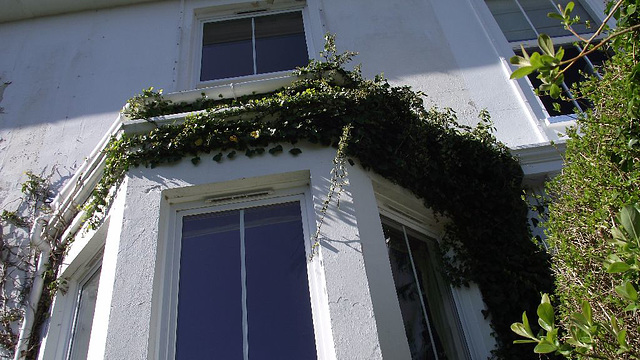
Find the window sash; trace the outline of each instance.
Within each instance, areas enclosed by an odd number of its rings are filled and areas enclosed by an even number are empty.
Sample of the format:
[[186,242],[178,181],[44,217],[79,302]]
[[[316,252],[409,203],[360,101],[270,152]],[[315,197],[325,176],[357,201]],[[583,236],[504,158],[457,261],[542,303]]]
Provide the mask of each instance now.
[[[559,12],[556,3],[566,6],[569,0],[485,0],[486,3],[501,29],[503,33],[509,42],[519,42],[529,40],[535,40],[542,32],[552,37],[559,37],[571,35],[558,20],[548,18],[546,13],[555,12]],[[590,15],[586,8],[578,1],[574,1],[575,4],[573,14],[580,16],[582,21],[587,21],[594,22],[594,17]],[[573,27],[576,32],[580,34],[586,34],[594,31],[582,25],[574,25]]]
[[86,359],[88,354],[91,332],[95,310],[101,270],[101,265],[89,272],[80,283],[76,299],[72,324],[71,335],[69,342],[67,354],[67,360],[77,360]]
[[[471,359],[450,287],[437,273],[439,268],[435,254],[437,244],[434,239],[428,238],[400,223],[381,216],[393,271],[394,279],[398,293],[398,299],[400,303],[407,337],[412,353],[412,357],[438,360],[451,359]],[[409,303],[407,299],[411,299],[417,295],[419,302],[420,316],[410,314],[411,308],[417,306]],[[426,329],[420,330],[421,320]],[[417,252],[423,257],[416,258]],[[426,333],[425,339],[419,337]],[[428,343],[419,343],[427,339]],[[402,265],[403,260],[408,264]],[[410,281],[406,276],[412,277]],[[406,270],[407,265],[410,270]]]
[[307,64],[309,58],[304,27],[304,21],[301,10],[294,10],[281,12],[247,16],[238,18],[203,22],[200,63],[200,74],[199,78],[201,82],[290,70]]
[[[298,316],[295,321],[289,321],[283,317],[278,323],[280,327],[284,327],[306,321],[305,326],[310,327],[311,332],[306,339],[302,337],[296,342],[301,344],[298,348],[289,346],[280,346],[281,349],[292,348],[286,351],[294,352],[299,350],[300,347],[306,345],[311,347],[314,355],[317,354],[311,309],[311,305],[308,273],[306,260],[308,255],[308,247],[306,243],[306,228],[304,225],[304,212],[302,209],[302,201],[297,196],[294,202],[288,201],[283,202],[281,201],[259,202],[256,204],[245,205],[239,208],[235,207],[229,208],[224,206],[223,209],[211,209],[190,211],[186,211],[182,216],[178,216],[178,223],[182,228],[180,232],[183,236],[183,240],[177,243],[178,245],[187,238],[190,241],[199,237],[203,238],[220,235],[224,230],[228,233],[237,233],[238,246],[232,253],[237,250],[240,264],[241,273],[238,277],[242,287],[241,296],[232,295],[241,303],[242,323],[242,349],[239,354],[232,356],[235,358],[242,358],[246,360],[250,358],[255,359],[262,353],[271,352],[270,350],[264,351],[265,341],[257,342],[262,338],[274,338],[271,335],[252,337],[252,329],[258,329],[254,331],[264,331],[264,326],[260,328],[260,323],[256,322],[260,317],[256,311],[256,306],[262,306],[261,302],[265,301],[273,303],[280,303],[280,301],[273,300],[271,295],[259,296],[260,300],[256,303],[256,292],[264,291],[265,288],[256,282],[256,279],[263,275],[256,276],[256,271],[260,269],[256,264],[273,258],[274,252],[269,253],[271,246],[267,245],[256,245],[257,234],[262,238],[265,232],[271,231],[271,234],[287,224],[293,224],[294,227],[299,227],[300,237],[298,243],[299,248],[296,260],[302,267],[304,287],[307,288],[302,300],[298,299],[286,310],[292,313],[297,311],[295,304],[306,302],[308,309],[308,319],[304,320],[304,316]],[[185,221],[201,221],[208,222],[207,217],[216,216],[221,217],[228,215],[233,216],[237,216],[236,223],[226,222],[223,230],[212,229],[214,231],[192,231],[193,227],[189,225],[185,225]],[[271,213],[279,211],[284,205],[290,209],[297,208],[299,216],[295,219],[283,215],[276,218],[272,215],[264,215],[267,209],[264,205],[273,207],[268,209]],[[180,303],[184,284],[181,279],[178,286],[177,303],[177,316],[175,320],[177,324],[175,328],[177,339],[176,344],[181,341],[180,334],[176,333],[181,329],[180,320]],[[185,266],[184,249],[184,243],[180,249],[175,249],[184,256],[180,259],[181,268]],[[269,284],[269,289],[278,289],[283,290],[274,282],[272,288]],[[265,254],[261,251],[259,255],[256,255],[256,249],[262,246]],[[296,294],[289,294],[290,302],[297,298]],[[177,359],[180,355],[180,344],[175,352]],[[283,340],[295,337],[295,334],[286,336],[282,336]],[[251,351],[254,346],[249,344],[256,344],[260,350]],[[268,276],[271,267],[266,267],[264,273]],[[186,276],[181,269],[175,270],[182,276]],[[278,310],[272,308],[274,314],[278,314]],[[270,326],[277,321],[269,321]],[[270,331],[279,327],[269,327]],[[230,253],[222,256],[235,256]],[[309,358],[313,356],[310,355],[302,357]],[[213,272],[220,271],[212,268]],[[271,230],[264,228],[271,226]],[[211,334],[205,334],[208,338]],[[269,313],[265,318],[269,318]],[[302,321],[297,319],[302,317]],[[309,335],[311,339],[309,343]]]

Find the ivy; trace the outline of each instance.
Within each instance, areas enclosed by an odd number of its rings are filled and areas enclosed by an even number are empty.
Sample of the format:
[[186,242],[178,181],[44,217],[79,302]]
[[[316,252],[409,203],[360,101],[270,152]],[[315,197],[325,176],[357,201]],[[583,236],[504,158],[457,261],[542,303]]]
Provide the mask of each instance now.
[[183,123],[160,126],[144,134],[124,134],[113,138],[106,149],[106,167],[102,178],[85,208],[92,226],[97,226],[111,199],[114,189],[132,167],[143,166],[151,168],[188,159],[196,166],[204,162],[225,162],[242,155],[258,159],[265,156],[285,156],[282,144],[292,144],[290,155],[302,152],[298,142],[303,140],[315,144],[338,147],[344,129],[349,129],[344,154],[350,165],[357,159],[362,167],[378,173],[424,200],[426,206],[451,220],[443,244],[448,273],[454,284],[477,283],[483,296],[499,346],[496,355],[502,358],[527,358],[527,352],[511,346],[514,336],[509,329],[512,319],[521,313],[523,304],[529,304],[528,309],[535,309],[540,291],[550,291],[552,282],[546,257],[531,240],[527,223],[527,204],[521,199],[523,174],[518,163],[503,144],[499,143],[491,133],[492,128],[487,112],[480,113],[480,125],[474,128],[458,124],[454,110],[424,109],[422,94],[403,86],[392,86],[380,76],[372,80],[363,79],[358,68],[348,72],[343,67],[356,53],[337,54],[330,36],[321,61],[312,60],[308,66],[297,70],[298,79],[291,85],[268,94],[253,95],[235,99],[212,99],[204,96],[193,103],[171,103],[151,88],[130,100],[124,112],[131,117],[153,121],[153,116],[192,111]]

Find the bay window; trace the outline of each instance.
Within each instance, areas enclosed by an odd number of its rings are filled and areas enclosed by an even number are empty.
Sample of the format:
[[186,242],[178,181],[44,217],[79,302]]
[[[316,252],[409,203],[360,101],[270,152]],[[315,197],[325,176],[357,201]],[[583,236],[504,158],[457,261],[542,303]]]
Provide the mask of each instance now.
[[271,203],[222,211],[187,210],[180,218],[181,231],[177,309],[175,359],[310,359],[317,359],[307,271],[307,256],[300,201]]

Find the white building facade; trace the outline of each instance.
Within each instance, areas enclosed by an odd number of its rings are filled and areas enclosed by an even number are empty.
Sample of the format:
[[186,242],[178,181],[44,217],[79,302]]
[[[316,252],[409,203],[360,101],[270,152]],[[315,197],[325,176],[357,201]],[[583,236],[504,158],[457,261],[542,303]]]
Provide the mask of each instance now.
[[[11,207],[27,170],[50,177],[57,195],[52,208],[58,219],[49,220],[47,231],[73,236],[60,274],[66,290],[57,292],[42,337],[38,359],[258,359],[263,353],[267,359],[412,359],[427,354],[428,358],[486,359],[495,346],[478,287],[453,288],[440,278],[434,247],[443,235],[443,227],[413,194],[358,166],[350,167],[339,207],[320,212],[330,185],[335,149],[308,144],[296,158],[287,154],[257,160],[241,157],[228,162],[193,165],[188,159],[173,165],[129,170],[101,227],[84,231],[76,208],[87,198],[105,163],[101,151],[112,134],[142,130],[147,124],[119,115],[127,99],[149,86],[162,89],[172,100],[195,99],[202,93],[221,94],[226,98],[271,91],[291,81],[289,70],[322,51],[324,33],[336,33],[339,50],[357,50],[365,78],[382,73],[393,85],[407,85],[426,94],[426,106],[453,107],[462,123],[475,125],[479,110],[489,110],[499,139],[520,156],[527,181],[535,186],[562,167],[559,151],[550,142],[562,143],[561,131],[572,122],[569,116],[552,113],[534,93],[528,80],[511,81],[508,60],[519,43],[532,44],[537,32],[551,32],[539,15],[548,12],[547,0],[351,1],[325,0],[179,0],[58,1],[51,2],[0,0],[0,202],[5,209]],[[580,11],[597,22],[605,7],[599,0],[580,0]],[[406,318],[414,310],[422,317],[415,331],[428,334],[426,342],[416,346]],[[401,281],[418,288],[413,304],[406,305],[398,294]],[[217,246],[203,240],[209,235],[224,238]],[[268,42],[275,32],[285,43]],[[434,261],[421,264],[417,257]]]

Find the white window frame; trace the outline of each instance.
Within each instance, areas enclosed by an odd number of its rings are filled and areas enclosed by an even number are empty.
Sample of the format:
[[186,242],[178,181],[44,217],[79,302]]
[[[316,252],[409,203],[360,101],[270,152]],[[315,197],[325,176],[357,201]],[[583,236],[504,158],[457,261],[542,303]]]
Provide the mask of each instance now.
[[[69,353],[80,292],[85,282],[102,266],[105,249],[105,242],[110,221],[108,216],[98,229],[92,230],[86,228],[82,229],[72,243],[58,276],[60,285],[54,297],[46,336],[43,340],[38,359],[42,360],[69,359]],[[98,293],[99,295],[103,274],[101,270]],[[96,325],[96,314],[94,310],[94,320],[92,324],[92,330]]]
[[283,8],[276,6],[266,9],[251,10],[251,7],[235,9],[232,11],[225,11],[218,9],[207,10],[196,15],[194,43],[192,47],[193,60],[192,67],[193,71],[192,80],[196,88],[200,88],[211,87],[242,82],[258,81],[266,79],[290,76],[293,69],[275,72],[257,74],[204,81],[200,80],[201,74],[202,48],[204,25],[205,23],[226,21],[239,19],[273,15],[292,12],[301,12],[307,49],[308,58],[311,59],[314,52],[312,45],[311,31],[309,23],[308,6],[303,2],[298,5],[287,5]]
[[[423,201],[407,190],[402,188],[375,174],[371,174],[379,215],[401,224],[427,237],[435,240],[440,244],[444,235],[446,218],[437,219],[432,210],[425,208]],[[465,343],[472,360],[490,357],[492,351],[495,346],[495,339],[490,335],[492,331],[488,320],[482,315],[481,311],[485,310],[482,296],[477,286],[473,283],[468,287],[457,287],[449,286],[452,295]],[[394,287],[393,294],[397,292]],[[383,220],[379,219],[381,225]]]
[[[438,246],[441,240],[441,235],[415,219],[410,218],[407,214],[402,214],[397,210],[393,210],[385,206],[379,206],[380,217],[381,224],[395,228],[403,233],[406,238],[408,230],[418,235],[418,240],[423,242],[434,241]],[[467,338],[468,336],[463,325],[460,313],[459,302],[454,288],[450,284],[447,289],[451,296],[450,300],[453,302],[451,309],[456,313],[450,315],[455,318],[451,320],[456,322],[456,327],[462,338],[460,339],[465,347],[462,351],[465,355],[467,359],[471,359],[471,350],[469,342]],[[407,246],[410,251],[409,256],[411,261],[411,265],[414,272],[414,276],[417,276],[415,272],[415,267],[413,259],[413,254],[409,244],[407,242]],[[431,332],[431,325],[426,312],[425,317],[432,343],[433,339]],[[425,311],[423,300],[421,297],[421,303],[423,311]],[[422,291],[421,285],[418,280],[418,285]],[[430,254],[432,257],[436,254]]]
[[[484,27],[487,32],[488,37],[492,40],[495,50],[500,56],[508,75],[517,68],[509,64],[509,59],[516,54],[514,51],[519,49],[521,44],[526,48],[537,47],[537,39],[521,41],[509,42],[506,38],[485,1],[486,0],[469,0]],[[576,116],[568,115],[563,115],[551,116],[540,99],[535,93],[533,87],[528,79],[519,79],[517,87],[519,94],[522,98],[534,117],[544,121],[546,126],[551,129],[563,131],[565,127],[573,124]],[[592,17],[596,21],[600,22],[604,20],[604,5],[597,0],[577,0],[582,4],[585,9]],[[571,36],[553,37],[554,44],[559,45],[563,45],[576,40]]]
[[[78,319],[78,313],[83,289],[86,284],[96,273],[98,277],[98,288],[99,286],[99,281],[102,265],[102,261],[103,249],[99,254],[97,254],[87,266],[88,271],[84,271],[84,275],[76,281],[74,281],[73,287],[73,291],[70,290],[70,294],[75,295],[75,299],[73,302],[73,310],[69,329],[67,337],[68,339],[66,343],[65,359],[67,360],[71,359],[71,352]],[[95,314],[95,303],[94,305],[94,316]],[[101,260],[97,260],[98,256]],[[86,351],[90,351],[88,347]],[[93,326],[93,319],[92,321],[92,328]]]
[[158,359],[174,359],[175,355],[177,324],[177,308],[181,241],[182,235],[182,219],[186,216],[214,212],[244,209],[260,206],[291,202],[299,202],[301,211],[308,279],[312,317],[318,359],[335,359],[328,304],[326,298],[326,287],[324,282],[321,258],[316,254],[312,255],[313,246],[310,235],[315,227],[314,211],[308,187],[271,191],[248,191],[227,196],[223,194],[210,196],[202,200],[184,203],[173,204],[170,209],[167,240],[165,245],[162,274],[163,288],[160,301],[160,316],[159,339],[156,343],[156,352]]

